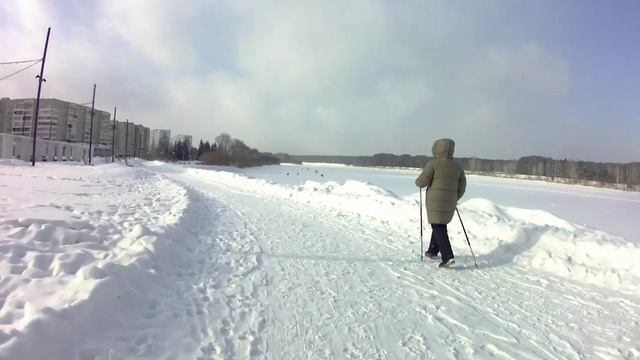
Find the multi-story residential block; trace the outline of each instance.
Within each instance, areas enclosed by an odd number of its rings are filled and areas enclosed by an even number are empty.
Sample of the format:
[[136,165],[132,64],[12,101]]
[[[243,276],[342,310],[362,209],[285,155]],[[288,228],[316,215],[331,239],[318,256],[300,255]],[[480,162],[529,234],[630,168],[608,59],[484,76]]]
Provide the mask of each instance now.
[[115,150],[115,155],[119,157],[127,156],[128,157],[133,157],[134,143],[134,138],[135,124],[131,122],[116,122]]
[[171,150],[170,146],[171,144],[171,130],[164,130],[156,129],[151,132],[150,152],[155,155],[163,157],[168,155]]
[[[109,112],[94,109],[93,124],[93,134],[91,138],[91,107],[54,99],[41,99],[37,132],[38,144],[43,143],[43,149],[38,146],[37,159],[50,157],[80,160],[88,157],[88,146],[91,139],[94,146],[93,156],[111,157],[112,151],[117,156],[123,156],[148,158],[152,151],[152,146],[158,151],[156,155],[165,156],[170,152],[170,130],[155,130],[153,136],[150,128],[130,122],[128,126],[126,122],[116,122],[115,126]],[[24,159],[30,152],[27,139],[33,137],[33,118],[35,110],[35,99],[20,99],[0,98],[0,132],[10,134],[15,137],[8,137],[0,145],[4,147],[1,155]]]
[[142,130],[142,146],[141,157],[144,158],[148,158],[150,154],[149,144],[151,135],[151,129],[147,127],[143,127]]
[[[103,111],[94,109],[93,124],[93,143],[102,144],[107,145],[106,140],[109,140],[108,144],[111,145],[111,133],[109,129],[113,126],[110,120],[110,113]],[[84,129],[83,134],[83,142],[88,143],[90,142],[91,116],[91,110],[90,108],[85,113]]]
[[145,146],[143,145],[144,137],[144,126],[142,125],[135,125],[134,128],[134,151],[133,153],[134,157],[142,157],[142,153],[144,149]]
[[8,121],[4,120],[9,118],[10,112],[8,109],[10,99],[8,98],[0,98],[0,133],[8,133],[10,128]]
[[[56,99],[41,99],[38,117],[37,137],[41,139],[71,142],[77,142],[90,143],[91,118],[91,108],[81,105]],[[35,99],[16,99],[2,98],[0,102],[0,130],[16,135],[27,136],[33,136],[35,108]],[[102,132],[108,128],[110,113],[95,109],[94,113],[93,130],[93,142],[97,144],[111,144],[101,141],[111,134]]]
[[110,114],[105,112],[100,111],[99,113],[97,110],[96,115],[100,120],[99,121],[100,130],[99,131],[99,139],[98,143],[102,145],[107,145],[105,146],[111,147],[113,141],[113,137],[114,125],[113,120],[109,118]]

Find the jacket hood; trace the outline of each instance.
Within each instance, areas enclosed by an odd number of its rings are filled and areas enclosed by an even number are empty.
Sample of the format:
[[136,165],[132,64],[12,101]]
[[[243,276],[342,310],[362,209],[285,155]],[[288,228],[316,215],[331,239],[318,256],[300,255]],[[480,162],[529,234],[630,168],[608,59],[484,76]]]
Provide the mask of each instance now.
[[434,157],[440,159],[452,159],[454,154],[455,144],[454,140],[446,138],[442,138],[444,139],[439,139],[435,141],[432,147],[432,152]]

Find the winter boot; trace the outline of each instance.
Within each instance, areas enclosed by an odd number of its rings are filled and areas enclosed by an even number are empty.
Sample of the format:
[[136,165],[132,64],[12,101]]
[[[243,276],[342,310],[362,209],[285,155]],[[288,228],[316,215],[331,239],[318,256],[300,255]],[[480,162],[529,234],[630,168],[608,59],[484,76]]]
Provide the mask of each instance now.
[[444,261],[439,264],[439,268],[448,268],[452,265],[455,264],[455,260],[452,258],[446,261],[446,262]]
[[424,255],[428,258],[432,259],[436,259],[438,258],[437,254],[433,254],[428,251],[426,251]]

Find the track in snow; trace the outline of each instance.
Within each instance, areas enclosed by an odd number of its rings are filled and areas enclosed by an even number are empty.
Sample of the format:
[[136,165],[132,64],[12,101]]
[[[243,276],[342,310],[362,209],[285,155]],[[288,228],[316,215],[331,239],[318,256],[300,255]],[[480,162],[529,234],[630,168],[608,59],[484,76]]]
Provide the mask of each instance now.
[[[507,265],[474,271],[439,271],[434,263],[419,263],[416,241],[408,241],[406,230],[391,222],[381,223],[362,216],[326,210],[273,194],[265,194],[244,189],[216,176],[198,177],[189,172],[158,170],[187,188],[198,215],[191,219],[197,244],[192,251],[192,266],[175,276],[175,294],[159,300],[169,307],[181,305],[183,314],[176,314],[190,328],[183,338],[193,341],[201,358],[329,359],[333,358],[384,359],[477,359],[481,358],[524,359],[638,358],[640,304],[637,299],[616,293],[606,294],[600,289]],[[471,262],[458,254],[459,262]]]

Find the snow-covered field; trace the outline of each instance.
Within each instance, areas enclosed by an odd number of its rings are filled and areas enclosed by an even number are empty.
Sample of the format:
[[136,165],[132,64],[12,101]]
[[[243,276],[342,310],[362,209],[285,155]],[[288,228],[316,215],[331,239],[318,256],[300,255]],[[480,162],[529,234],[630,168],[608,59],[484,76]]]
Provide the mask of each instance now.
[[[510,179],[469,176],[468,192],[459,205],[480,268],[476,270],[459,223],[455,218],[449,229],[457,265],[452,271],[440,270],[432,260],[420,262],[419,212],[417,190],[412,184],[417,171],[372,169],[304,164],[242,169],[171,165],[156,162],[136,163],[134,167],[107,165],[88,167],[58,164],[39,164],[34,168],[19,162],[0,162],[0,359],[468,359],[640,359],[640,239],[633,230],[640,210],[640,194]],[[425,228],[425,248],[431,231]]]

